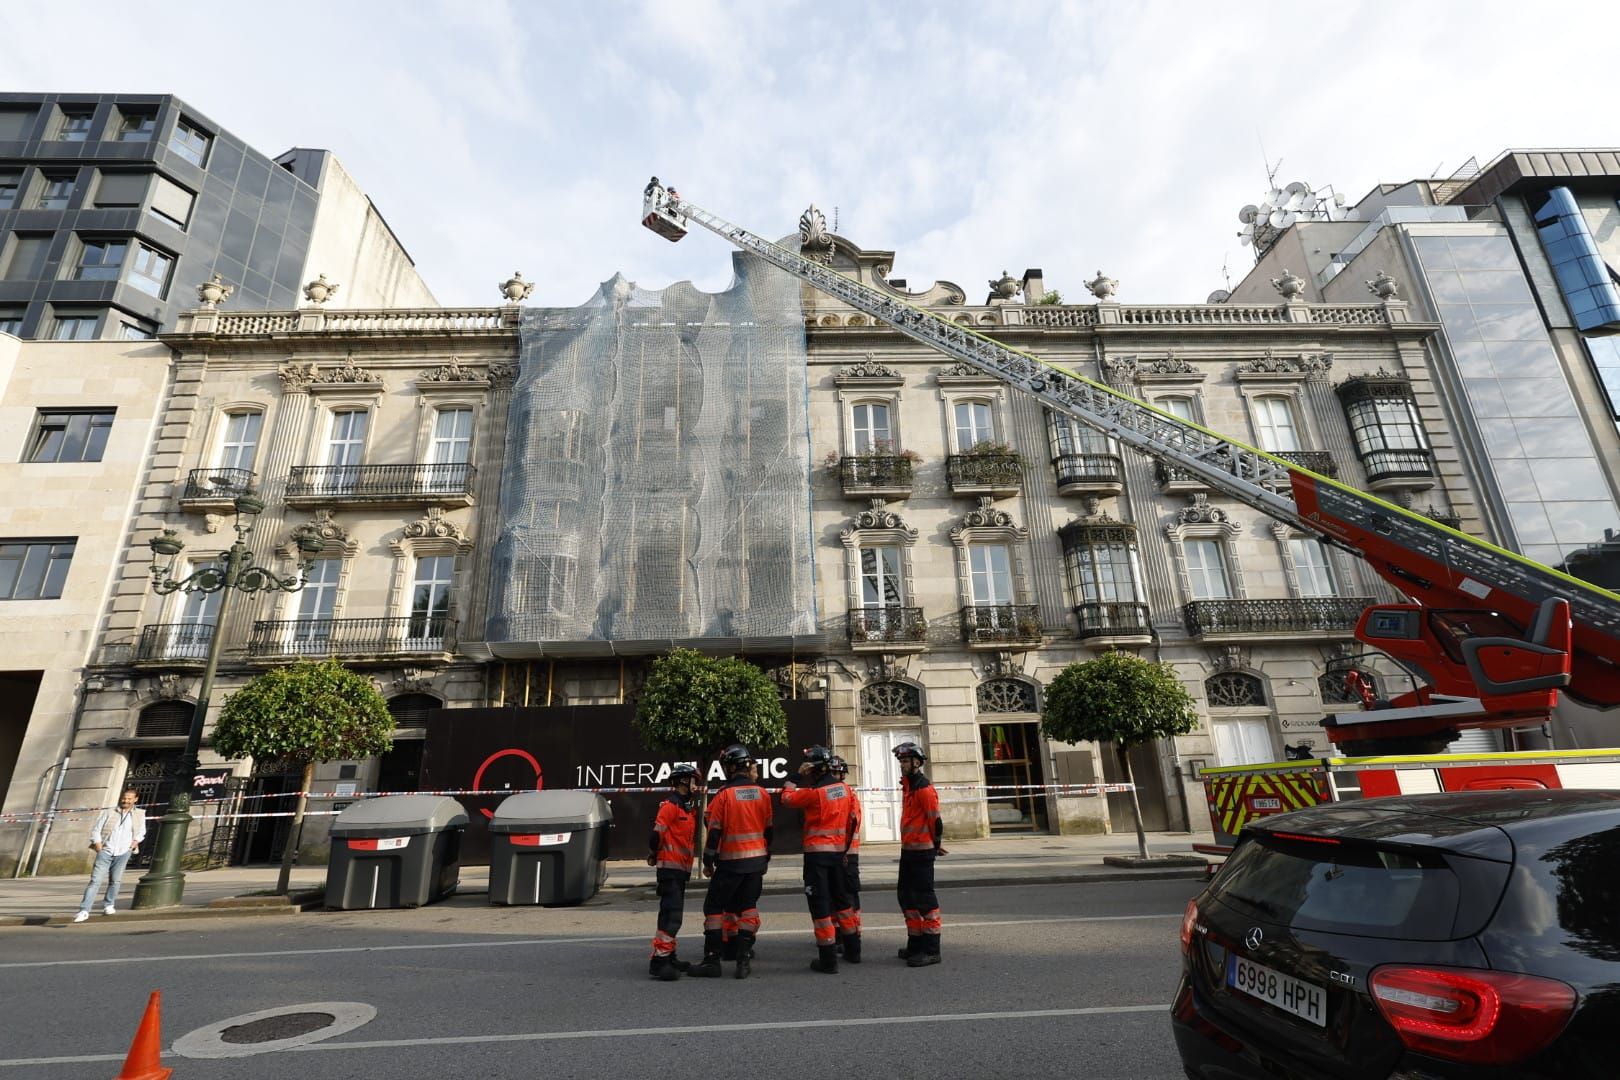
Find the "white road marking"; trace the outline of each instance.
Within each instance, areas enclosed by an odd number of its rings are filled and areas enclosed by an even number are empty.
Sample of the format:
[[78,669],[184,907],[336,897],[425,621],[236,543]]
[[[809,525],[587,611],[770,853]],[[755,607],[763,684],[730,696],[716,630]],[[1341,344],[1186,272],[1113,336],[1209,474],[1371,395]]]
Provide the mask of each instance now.
[[[342,947],[250,952],[224,952],[126,957],[105,957],[65,960],[10,962],[0,963],[0,969],[38,968],[263,958],[460,949],[497,948],[633,942],[645,944],[649,936],[645,934],[558,938],[485,940],[456,942]],[[945,924],[948,931],[960,931],[986,927],[1064,923],[1100,923],[1154,919],[1181,919],[1183,913],[1161,913],[1103,916],[1050,917],[953,922],[948,919]],[[803,935],[806,928],[796,926],[791,928],[764,930],[758,936]],[[867,924],[863,930],[877,932],[903,929],[903,924],[883,925]]]
[[[543,1042],[646,1036],[709,1035],[723,1033],[921,1024],[1067,1018],[1127,1014],[1168,1012],[1168,1004],[1153,1004],[1083,1008],[848,1018],[622,1029],[595,1029],[547,1032],[431,1037],[408,1039],[310,1043],[288,1048],[288,1052],[306,1052],[467,1045],[486,1043]],[[123,1054],[0,1060],[0,1066],[32,1065],[37,1066],[122,1060]]]

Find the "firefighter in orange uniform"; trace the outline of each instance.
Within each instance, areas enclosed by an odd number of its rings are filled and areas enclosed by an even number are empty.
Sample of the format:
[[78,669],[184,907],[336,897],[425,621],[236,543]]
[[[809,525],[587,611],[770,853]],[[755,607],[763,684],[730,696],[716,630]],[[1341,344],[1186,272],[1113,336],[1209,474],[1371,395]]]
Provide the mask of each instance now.
[[735,978],[744,979],[750,974],[754,942],[761,923],[757,906],[769,857],[773,828],[773,814],[770,796],[756,781],[757,770],[749,749],[736,743],[725,750],[720,759],[728,779],[709,803],[705,822],[708,833],[703,853],[703,872],[711,879],[704,904],[704,954],[701,962],[688,973],[693,977],[721,977],[721,958],[728,925],[735,925]]
[[691,968],[690,963],[679,959],[677,953],[677,936],[683,921],[685,892],[694,863],[697,807],[694,791],[699,774],[692,764],[678,764],[671,769],[670,780],[673,791],[660,805],[652,830],[647,864],[656,867],[657,894],[660,899],[656,933],[653,939],[648,975],[662,981],[674,981]]
[[[840,954],[850,963],[859,963],[861,959],[861,919],[859,853],[863,809],[857,790],[849,786],[852,815],[850,844],[842,864],[844,891],[850,905],[852,931],[840,929],[838,946]],[[848,765],[844,758],[835,755],[832,759],[831,770],[834,776],[847,784]],[[852,938],[853,950],[848,947]]]
[[935,859],[948,853],[942,845],[943,828],[937,792],[921,770],[927,758],[921,747],[914,742],[903,742],[892,750],[902,770],[903,799],[901,824],[902,840],[897,895],[907,926],[907,945],[898,952],[910,968],[940,964],[941,920],[934,883]]
[[803,878],[819,956],[809,964],[813,970],[824,973],[838,972],[837,942],[840,935],[846,935],[846,957],[852,941],[854,953],[849,962],[859,962],[859,934],[852,907],[844,889],[843,864],[855,823],[851,794],[847,785],[832,773],[832,753],[822,745],[806,749],[798,775],[807,786],[798,787],[790,777],[782,788],[782,806],[804,811],[803,851],[804,855]]

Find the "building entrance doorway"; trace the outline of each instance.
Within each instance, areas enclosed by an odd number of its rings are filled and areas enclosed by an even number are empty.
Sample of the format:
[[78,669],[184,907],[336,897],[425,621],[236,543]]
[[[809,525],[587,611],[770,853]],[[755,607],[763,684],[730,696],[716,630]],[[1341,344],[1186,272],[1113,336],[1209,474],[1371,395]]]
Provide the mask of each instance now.
[[177,771],[182,753],[181,749],[139,749],[131,752],[124,785],[137,790],[137,804],[147,810],[147,838],[132,855],[127,865],[129,869],[149,868],[161,827],[161,820],[175,788]]
[[861,787],[865,789],[859,794],[862,801],[864,840],[872,842],[898,842],[901,836],[900,823],[902,797],[899,764],[893,755],[893,748],[905,742],[921,743],[920,731],[898,728],[863,732],[861,737],[862,753]]
[[239,820],[231,863],[237,865],[271,864],[280,863],[291,826],[292,816],[253,816],[265,814],[289,814],[296,806],[295,796],[302,779],[302,770],[282,761],[256,763],[253,773],[244,786],[240,811],[244,816]]
[[983,723],[979,726],[989,824],[992,832],[1038,832],[1048,830],[1047,799],[1043,784],[1045,780],[1038,724],[1031,722]]
[[[1159,742],[1134,745],[1130,751],[1131,780],[1135,785],[1144,831],[1164,831],[1170,828],[1169,807],[1159,761]],[[1129,792],[1114,792],[1107,795],[1111,826],[1115,832],[1129,833],[1135,831]],[[1113,743],[1099,743],[1105,781],[1109,783],[1127,783]]]
[[43,672],[0,671],[0,806],[4,803],[16,766],[42,678]]

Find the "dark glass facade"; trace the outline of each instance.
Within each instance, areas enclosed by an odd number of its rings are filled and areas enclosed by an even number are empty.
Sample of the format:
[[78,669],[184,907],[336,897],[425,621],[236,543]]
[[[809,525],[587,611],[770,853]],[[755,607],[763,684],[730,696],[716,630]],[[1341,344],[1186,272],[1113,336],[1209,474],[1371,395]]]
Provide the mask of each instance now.
[[197,307],[196,287],[215,273],[236,289],[232,307],[286,310],[297,305],[319,194],[316,188],[172,95],[0,94],[0,214],[0,313],[17,321],[18,337],[49,339],[94,319],[92,337],[113,339],[171,329],[177,313]]
[[1575,197],[1568,187],[1555,187],[1530,198],[1530,203],[1540,240],[1566,303],[1578,328],[1585,331],[1603,327],[1620,327],[1620,291],[1596,244]]

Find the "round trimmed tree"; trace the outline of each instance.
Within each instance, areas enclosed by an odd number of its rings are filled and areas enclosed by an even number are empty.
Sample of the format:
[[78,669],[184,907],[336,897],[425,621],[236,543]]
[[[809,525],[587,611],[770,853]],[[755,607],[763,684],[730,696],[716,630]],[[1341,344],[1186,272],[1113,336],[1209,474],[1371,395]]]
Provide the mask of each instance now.
[[1106,741],[1112,744],[1126,782],[1131,784],[1130,799],[1141,858],[1148,858],[1145,833],[1128,755],[1133,746],[1191,732],[1198,726],[1195,702],[1172,668],[1125,652],[1109,651],[1089,661],[1072,663],[1063,669],[1046,689],[1041,725],[1047,737],[1065,742]]
[[288,761],[302,766],[302,778],[293,821],[285,848],[276,892],[288,891],[291,867],[316,764],[369,757],[391,749],[394,721],[386,702],[371,681],[351,671],[334,659],[318,663],[303,661],[264,672],[227,697],[213,732],[213,748],[224,757]]

